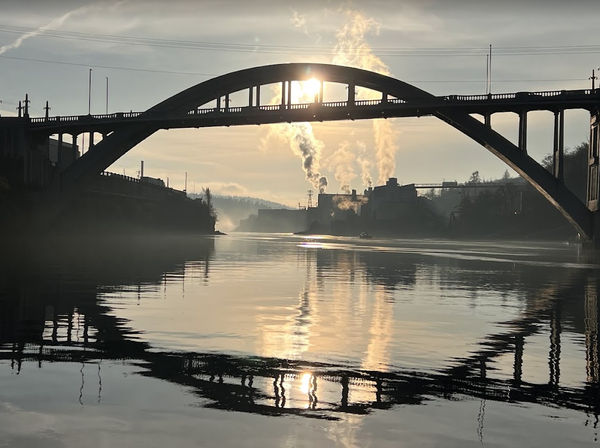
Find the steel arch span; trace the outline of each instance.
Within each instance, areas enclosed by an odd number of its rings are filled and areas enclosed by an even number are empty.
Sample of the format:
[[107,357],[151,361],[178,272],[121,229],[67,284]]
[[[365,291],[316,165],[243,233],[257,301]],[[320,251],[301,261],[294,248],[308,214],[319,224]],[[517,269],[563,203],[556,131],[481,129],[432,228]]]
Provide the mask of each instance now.
[[[155,105],[142,114],[140,118],[147,118],[147,122],[138,122],[112,132],[68,168],[60,177],[62,191],[76,188],[80,182],[100,173],[135,146],[158,130],[170,127],[169,122],[174,117],[183,115],[209,102],[248,88],[251,103],[253,89],[262,85],[307,80],[313,78],[323,81],[346,84],[353,93],[355,85],[383,93],[381,98],[394,97],[409,105],[414,103],[418,108],[436,104],[436,96],[400,80],[373,72],[355,68],[326,64],[304,63],[290,63],[256,67],[233,72],[205,81],[187,89]],[[504,137],[467,113],[450,107],[436,108],[432,114],[482,145],[522,176],[564,215],[580,234],[589,238],[593,236],[593,223],[592,212],[562,183],[537,162]],[[264,122],[275,122],[306,121],[306,116],[282,113],[278,119]],[[354,98],[349,96],[346,118],[365,118],[351,115]]]

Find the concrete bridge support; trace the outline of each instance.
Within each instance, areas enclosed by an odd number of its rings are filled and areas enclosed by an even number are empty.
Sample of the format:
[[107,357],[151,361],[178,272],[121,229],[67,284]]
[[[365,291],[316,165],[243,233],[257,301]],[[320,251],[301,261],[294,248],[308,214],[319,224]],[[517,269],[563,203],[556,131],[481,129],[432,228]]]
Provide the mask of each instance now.
[[590,122],[590,135],[588,151],[587,191],[587,206],[593,215],[593,233],[592,238],[595,247],[600,247],[600,212],[599,208],[600,190],[600,180],[599,176],[600,172],[599,149],[600,143],[600,110],[596,110],[592,112]]
[[553,167],[554,177],[563,183],[564,179],[564,110],[554,112],[554,129],[553,162]]
[[527,111],[523,111],[519,113],[519,124],[518,143],[519,149],[525,154],[527,154]]

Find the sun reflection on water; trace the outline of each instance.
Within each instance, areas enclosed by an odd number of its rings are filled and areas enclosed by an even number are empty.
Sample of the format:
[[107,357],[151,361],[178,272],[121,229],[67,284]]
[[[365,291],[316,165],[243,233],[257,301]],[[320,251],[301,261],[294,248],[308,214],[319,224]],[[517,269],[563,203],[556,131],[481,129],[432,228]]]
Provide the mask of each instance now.
[[305,394],[309,393],[311,387],[310,382],[312,374],[310,373],[303,373],[301,377],[300,387],[300,391]]

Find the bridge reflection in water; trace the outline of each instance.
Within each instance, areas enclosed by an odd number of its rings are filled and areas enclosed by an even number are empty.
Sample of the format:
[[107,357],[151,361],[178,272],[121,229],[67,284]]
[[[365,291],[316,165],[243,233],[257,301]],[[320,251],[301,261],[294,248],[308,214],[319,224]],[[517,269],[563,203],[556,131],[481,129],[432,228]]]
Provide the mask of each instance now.
[[[121,360],[139,368],[139,374],[185,386],[201,399],[202,404],[208,407],[273,416],[292,414],[313,418],[338,419],[343,414],[365,414],[375,409],[388,409],[396,405],[419,405],[435,399],[458,400],[470,397],[482,400],[481,420],[486,400],[514,403],[527,403],[573,410],[588,414],[590,426],[597,426],[600,409],[600,372],[598,334],[598,275],[584,268],[569,273],[574,277],[559,284],[541,282],[530,292],[526,306],[518,316],[502,325],[502,331],[487,335],[468,356],[452,359],[438,369],[391,368],[384,371],[375,369],[367,362],[357,367],[340,363],[316,362],[265,356],[252,356],[186,351],[161,351],[153,348],[98,296],[107,292],[128,289],[142,293],[150,288],[160,288],[166,275],[183,276],[184,263],[192,261],[201,274],[210,278],[210,260],[214,253],[214,240],[207,238],[193,241],[170,239],[149,244],[143,241],[109,247],[99,241],[84,252],[79,246],[56,261],[50,247],[43,258],[15,257],[1,268],[5,274],[0,285],[0,364],[6,363],[14,373],[58,362],[80,365],[83,391],[84,367],[93,366],[98,386],[98,401],[102,398],[102,361]],[[373,283],[388,288],[414,283],[415,264],[395,266],[390,254],[358,253],[355,260]],[[585,340],[586,382],[574,385],[561,384],[561,336],[565,327]],[[547,332],[549,336],[547,381],[537,382],[525,380],[523,361],[529,339]],[[318,272],[337,262],[348,262],[333,251],[318,252],[316,263]],[[498,359],[512,357],[512,376],[496,375]],[[298,308],[298,326],[310,311],[305,295]],[[57,272],[72,272],[81,269],[78,282],[63,281]],[[480,275],[473,271],[456,275]]]

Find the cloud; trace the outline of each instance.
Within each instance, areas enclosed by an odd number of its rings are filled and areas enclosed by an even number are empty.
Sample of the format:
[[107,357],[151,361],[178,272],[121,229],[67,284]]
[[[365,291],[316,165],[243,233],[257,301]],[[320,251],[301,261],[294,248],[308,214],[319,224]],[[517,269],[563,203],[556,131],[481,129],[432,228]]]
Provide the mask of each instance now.
[[91,7],[89,4],[70,11],[52,20],[48,23],[34,30],[25,33],[9,44],[4,45],[0,47],[0,56],[10,50],[20,47],[24,41],[31,38],[39,35],[48,30],[55,29],[61,26],[65,21],[71,17],[88,11]]
[[291,22],[293,27],[301,30],[306,34],[308,34],[307,24],[305,15],[300,14],[295,10],[293,10],[292,17],[290,18],[290,22]]

